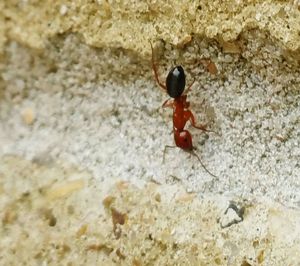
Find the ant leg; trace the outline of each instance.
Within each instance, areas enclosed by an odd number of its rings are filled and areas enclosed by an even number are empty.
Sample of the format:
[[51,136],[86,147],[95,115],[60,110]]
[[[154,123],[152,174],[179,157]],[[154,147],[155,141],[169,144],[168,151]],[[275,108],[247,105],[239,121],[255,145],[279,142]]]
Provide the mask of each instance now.
[[185,94],[187,94],[190,90],[196,79],[194,78],[192,82],[189,86],[185,91]]
[[193,127],[201,130],[207,132],[212,132],[218,134],[215,131],[209,130],[206,129],[207,125],[205,124],[196,125],[195,119],[193,114],[190,110],[186,110],[185,113],[185,117],[186,121],[190,120],[191,124]]
[[204,168],[206,172],[210,174],[212,176],[216,178],[218,178],[218,177],[210,172],[203,163],[200,158],[194,151],[190,151],[189,153],[196,157],[200,163],[203,168]]
[[173,101],[170,101],[170,99],[168,99],[163,103],[162,107],[164,108],[169,107],[173,107]]
[[159,80],[158,74],[157,67],[155,63],[154,56],[154,51],[151,41],[149,40],[151,46],[152,56],[152,61],[151,59],[152,65],[152,70],[153,68],[155,78],[158,84],[162,89],[167,90],[166,86]]
[[163,156],[163,164],[165,161],[165,155],[167,148],[175,148],[178,146],[174,146],[166,145],[164,149]]

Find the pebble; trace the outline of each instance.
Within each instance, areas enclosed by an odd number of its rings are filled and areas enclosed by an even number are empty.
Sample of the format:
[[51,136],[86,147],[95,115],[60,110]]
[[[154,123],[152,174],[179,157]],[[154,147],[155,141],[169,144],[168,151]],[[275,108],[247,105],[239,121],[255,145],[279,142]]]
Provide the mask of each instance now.
[[35,114],[33,109],[31,108],[25,108],[22,112],[22,118],[24,123],[28,125],[32,125],[34,122],[35,118]]

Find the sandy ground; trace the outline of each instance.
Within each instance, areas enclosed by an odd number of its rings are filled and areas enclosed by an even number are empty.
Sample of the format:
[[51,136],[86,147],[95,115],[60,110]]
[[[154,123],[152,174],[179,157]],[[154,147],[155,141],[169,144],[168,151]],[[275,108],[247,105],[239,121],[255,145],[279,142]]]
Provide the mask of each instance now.
[[[0,138],[1,144],[0,155],[17,154],[26,158],[44,161],[59,160],[72,163],[90,171],[99,182],[108,179],[122,179],[135,183],[152,180],[159,183],[181,182],[188,192],[197,192],[199,196],[222,194],[231,198],[244,198],[248,199],[266,197],[284,204],[299,207],[300,201],[300,168],[299,164],[300,148],[299,142],[300,126],[299,92],[296,85],[288,85],[296,81],[294,77],[282,77],[281,83],[269,82],[253,72],[245,79],[236,73],[251,70],[241,63],[234,71],[229,70],[223,83],[206,73],[197,75],[197,80],[188,96],[197,121],[208,124],[210,128],[216,131],[219,135],[213,133],[205,134],[188,126],[193,136],[194,145],[203,162],[218,178],[212,177],[201,166],[196,158],[178,149],[168,149],[163,163],[163,152],[165,145],[173,145],[172,126],[172,110],[160,107],[168,96],[152,81],[140,79],[123,87],[108,82],[101,86],[90,82],[80,85],[71,83],[69,90],[51,91],[43,81],[43,77],[31,88],[27,88],[26,94],[15,101],[15,91],[5,91],[6,99],[0,106],[1,124]],[[24,81],[18,78],[14,83],[16,87],[24,86]],[[3,76],[9,77],[10,69]],[[50,79],[56,79],[59,72]]]
[[[298,265],[300,245],[300,140],[299,1],[237,1],[198,1],[175,3],[171,1],[126,1],[120,5],[119,1],[60,1],[54,3],[29,1],[17,4],[10,0],[0,4],[0,265],[212,265]],[[209,175],[195,157],[179,149],[168,149],[163,163],[163,153],[166,145],[173,145],[172,110],[161,107],[167,96],[155,83],[151,72],[149,39],[153,42],[159,60],[162,81],[172,65],[180,64],[186,69],[188,85],[194,77],[195,83],[188,97],[197,122],[206,124],[217,133],[206,134],[188,125],[196,151],[203,163],[216,177]],[[210,73],[205,65],[208,59],[216,66],[216,74]]]
[[[48,58],[13,42],[7,46],[7,61],[1,67],[5,88],[0,94],[0,206],[3,238],[0,242],[0,263],[15,265],[16,261],[31,265],[71,263],[118,265],[123,264],[178,265],[226,265],[249,265],[263,263],[270,265],[294,264],[299,261],[297,253],[299,249],[300,165],[300,143],[299,73],[280,57],[276,49],[266,43],[261,54],[247,62],[238,55],[225,55],[215,46],[203,44],[200,52],[214,57],[218,70],[217,76],[212,75],[200,64],[197,68],[187,64],[187,84],[195,77],[196,81],[188,97],[191,103],[191,109],[199,123],[208,123],[208,127],[217,132],[206,134],[188,125],[197,153],[207,168],[218,177],[210,176],[195,158],[179,149],[168,149],[163,164],[163,153],[165,145],[173,145],[172,122],[172,110],[161,107],[167,96],[154,82],[148,60],[142,67],[120,51],[110,54],[108,50],[93,49],[81,43],[73,35],[53,41]],[[173,61],[170,50],[160,68],[162,79]],[[119,229],[124,233],[118,236],[112,210],[117,210],[117,215],[123,224]],[[114,73],[112,80],[123,79],[124,70],[129,82],[104,81],[107,73]],[[196,56],[193,49],[185,58]],[[116,64],[121,59],[123,66]]]

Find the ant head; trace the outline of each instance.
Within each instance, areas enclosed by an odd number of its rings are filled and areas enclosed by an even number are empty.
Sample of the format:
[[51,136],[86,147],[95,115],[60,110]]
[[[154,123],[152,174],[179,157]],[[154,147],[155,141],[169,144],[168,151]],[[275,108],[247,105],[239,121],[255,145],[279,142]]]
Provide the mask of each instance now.
[[181,66],[177,66],[173,68],[172,68],[168,74],[166,81],[167,92],[170,97],[172,98],[176,98],[182,95],[183,92],[185,87],[185,74],[183,69]]

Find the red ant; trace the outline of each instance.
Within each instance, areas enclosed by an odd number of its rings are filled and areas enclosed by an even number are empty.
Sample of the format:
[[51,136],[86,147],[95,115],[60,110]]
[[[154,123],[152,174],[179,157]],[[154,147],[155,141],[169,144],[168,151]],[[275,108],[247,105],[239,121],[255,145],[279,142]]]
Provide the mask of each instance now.
[[[191,88],[195,81],[195,78],[193,81],[188,87],[185,91],[185,94],[183,94],[186,85],[185,74],[182,66],[176,66],[171,69],[168,74],[166,80],[166,84],[164,84],[159,80],[158,73],[156,65],[154,61],[154,50],[151,42],[150,42],[152,54],[152,66],[154,73],[155,78],[159,86],[168,93],[168,94],[173,100],[168,99],[163,103],[162,107],[169,107],[173,108],[173,126],[174,138],[176,146],[190,153],[196,157],[199,161],[203,168],[211,175],[217,177],[209,171],[202,162],[197,154],[193,150],[195,149],[192,143],[192,136],[188,130],[184,129],[187,121],[190,121],[192,126],[203,131],[208,132],[215,132],[206,129],[206,125],[196,125],[195,119],[193,114],[189,108],[190,104],[187,100],[187,93]],[[164,152],[165,155],[166,148],[170,148],[175,146],[166,146]]]

